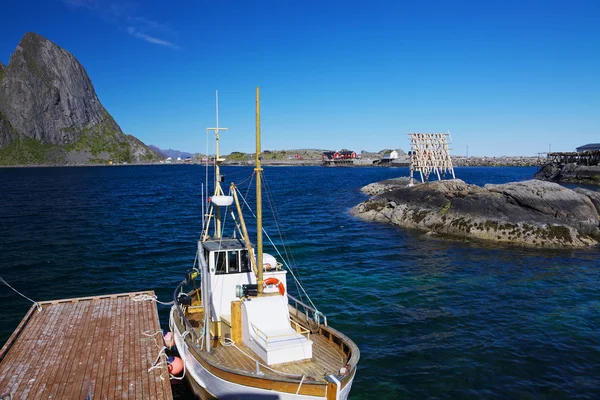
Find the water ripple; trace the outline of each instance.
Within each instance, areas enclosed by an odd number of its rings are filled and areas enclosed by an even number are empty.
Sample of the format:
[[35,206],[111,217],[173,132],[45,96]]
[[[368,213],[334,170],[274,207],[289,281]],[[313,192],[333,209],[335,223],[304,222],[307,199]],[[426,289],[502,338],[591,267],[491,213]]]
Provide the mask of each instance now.
[[[407,174],[407,169],[284,168],[264,168],[280,216],[287,243],[294,254],[296,270],[316,304],[327,314],[330,322],[356,341],[361,349],[361,360],[351,399],[431,398],[436,399],[538,399],[542,398],[591,399],[600,397],[600,255],[598,249],[567,251],[524,249],[433,238],[391,226],[364,222],[351,217],[347,210],[366,198],[358,189],[368,183]],[[154,289],[162,300],[170,300],[173,288],[192,265],[200,229],[202,168],[195,166],[130,167],[114,168],[62,168],[0,169],[0,275],[20,290],[40,300]],[[532,168],[458,168],[456,174],[469,183],[481,184],[527,179],[536,171]],[[31,305],[0,287],[0,341],[6,340]],[[241,181],[253,172],[249,167],[226,168],[227,180]],[[168,307],[158,306],[162,324],[166,327]],[[273,223],[265,223],[277,242]]]

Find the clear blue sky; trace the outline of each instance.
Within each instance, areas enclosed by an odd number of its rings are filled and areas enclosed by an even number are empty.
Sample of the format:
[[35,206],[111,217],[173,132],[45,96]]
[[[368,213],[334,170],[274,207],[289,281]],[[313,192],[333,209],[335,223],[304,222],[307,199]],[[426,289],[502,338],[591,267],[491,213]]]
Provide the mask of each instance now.
[[254,86],[261,86],[263,149],[323,148],[377,151],[386,148],[409,148],[406,132],[452,132],[454,154],[485,155],[527,155],[547,151],[570,151],[582,144],[600,141],[600,1],[399,1],[350,1],[302,0],[208,1],[26,0],[3,4],[0,31],[0,59],[5,65],[24,32],[35,31],[70,51],[85,67],[103,104],[126,132],[158,147],[197,152],[205,151],[205,127],[214,126],[214,94],[219,89],[221,126],[230,128],[223,141],[223,151],[254,152]]

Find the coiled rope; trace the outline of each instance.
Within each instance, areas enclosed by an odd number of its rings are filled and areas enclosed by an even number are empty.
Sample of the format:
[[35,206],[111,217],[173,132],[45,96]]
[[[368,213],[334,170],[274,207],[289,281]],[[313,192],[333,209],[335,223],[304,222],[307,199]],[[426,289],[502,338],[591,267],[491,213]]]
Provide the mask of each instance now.
[[0,282],[4,283],[7,286],[15,292],[24,298],[28,300],[34,304],[39,312],[43,311],[42,310],[42,308],[40,304],[21,293],[9,284],[1,277],[0,278]]
[[167,302],[162,302],[158,300],[156,295],[140,294],[131,298],[132,301],[138,301],[136,302],[143,301],[153,301],[160,304],[165,305],[173,305],[175,301]]

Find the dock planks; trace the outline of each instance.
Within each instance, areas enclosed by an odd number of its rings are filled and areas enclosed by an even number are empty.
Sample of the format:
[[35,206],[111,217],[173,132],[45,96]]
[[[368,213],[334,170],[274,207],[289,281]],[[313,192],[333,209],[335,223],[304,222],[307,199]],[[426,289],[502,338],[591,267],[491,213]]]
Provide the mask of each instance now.
[[144,399],[169,400],[173,399],[166,365],[148,372],[158,354],[162,338],[160,334],[151,337],[144,334],[153,334],[160,330],[157,307],[153,301],[133,301],[134,297],[140,295],[154,296],[154,291],[39,302],[43,310],[39,313],[33,305],[13,334],[0,351],[0,395],[11,394],[12,399],[30,398],[35,399],[82,399],[90,397],[96,399]]

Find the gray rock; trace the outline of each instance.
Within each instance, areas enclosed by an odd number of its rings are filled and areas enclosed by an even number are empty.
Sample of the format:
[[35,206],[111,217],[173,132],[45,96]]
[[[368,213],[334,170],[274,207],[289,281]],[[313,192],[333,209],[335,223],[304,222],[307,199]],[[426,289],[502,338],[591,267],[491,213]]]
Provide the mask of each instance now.
[[[59,145],[64,152],[90,150],[93,159],[103,159],[100,154],[131,156],[136,155],[151,157],[154,153],[141,144],[145,149],[140,149],[140,142],[127,137],[99,101],[91,81],[83,67],[69,52],[35,33],[26,33],[12,55],[8,66],[0,73],[3,77],[0,83],[0,147],[8,146],[18,138],[28,138],[40,143],[45,150]],[[22,143],[33,143],[26,140]]]
[[361,188],[361,191],[366,194],[372,196],[376,195],[399,188],[407,186],[410,182],[410,178],[406,177],[401,177],[399,178],[395,178],[373,183]]
[[600,218],[599,214],[600,198],[593,192],[574,191],[553,183],[534,180],[500,185],[487,185],[483,188],[457,180],[432,182],[412,187],[404,187],[380,194],[354,207],[350,212],[363,219],[396,224],[401,227],[421,229],[436,234],[442,234],[522,245],[549,247],[584,247],[597,244],[600,239]]
[[579,165],[571,163],[562,165],[553,163],[549,163],[544,165],[542,169],[533,176],[537,179],[556,182],[565,182],[585,184],[596,185],[600,185],[600,166],[593,166]]

